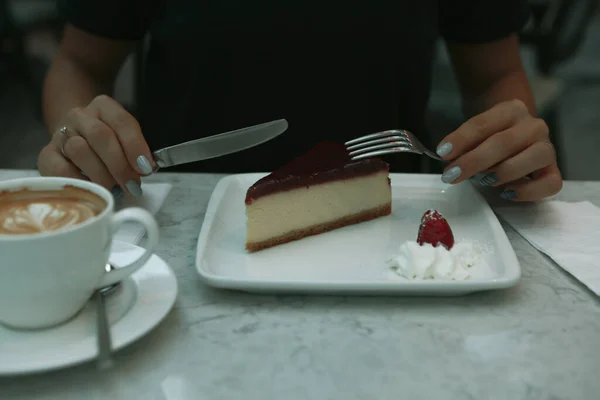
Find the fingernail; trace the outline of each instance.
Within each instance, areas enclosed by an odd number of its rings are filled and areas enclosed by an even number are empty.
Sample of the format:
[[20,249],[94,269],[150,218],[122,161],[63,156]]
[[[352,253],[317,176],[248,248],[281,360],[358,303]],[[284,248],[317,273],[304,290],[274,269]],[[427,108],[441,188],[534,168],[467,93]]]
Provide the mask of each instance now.
[[111,194],[113,195],[114,199],[119,199],[123,197],[124,195],[124,193],[121,187],[117,185],[115,185],[111,190]]
[[461,171],[460,167],[456,166],[454,166],[444,173],[441,178],[442,182],[446,183],[450,183],[457,179],[461,174],[462,171]]
[[143,174],[148,175],[152,173],[153,172],[153,168],[149,161],[145,156],[142,155],[138,157],[136,161],[138,166],[142,172]]
[[498,180],[498,178],[496,174],[495,173],[491,173],[481,178],[480,183],[481,185],[485,186],[489,186],[495,184]]
[[447,142],[437,147],[436,152],[440,157],[444,157],[448,155],[452,152],[453,148],[452,143],[448,142]]
[[127,181],[126,187],[129,192],[135,197],[138,197],[142,196],[142,191],[141,187],[136,181],[132,180],[128,182]]
[[503,191],[500,195],[501,198],[505,200],[508,200],[516,198],[517,196],[516,192],[513,190],[505,190],[507,191]]

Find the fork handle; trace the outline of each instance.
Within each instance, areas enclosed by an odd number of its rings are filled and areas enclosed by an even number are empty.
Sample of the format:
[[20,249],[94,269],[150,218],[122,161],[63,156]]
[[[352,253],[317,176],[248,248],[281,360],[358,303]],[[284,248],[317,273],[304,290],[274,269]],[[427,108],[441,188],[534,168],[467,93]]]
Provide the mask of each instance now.
[[440,157],[435,153],[426,148],[423,151],[424,154],[434,159],[445,163],[449,163],[450,162]]

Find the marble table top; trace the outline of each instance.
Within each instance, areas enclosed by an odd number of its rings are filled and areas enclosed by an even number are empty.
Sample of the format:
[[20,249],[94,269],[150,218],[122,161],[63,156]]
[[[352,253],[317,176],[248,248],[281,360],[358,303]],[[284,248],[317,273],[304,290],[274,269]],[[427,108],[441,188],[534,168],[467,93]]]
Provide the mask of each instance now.
[[[180,292],[174,308],[161,324],[146,336],[115,354],[115,367],[100,373],[92,362],[62,370],[29,376],[0,378],[0,399],[110,399],[181,400],[356,399],[375,400],[398,399],[533,399],[597,399],[600,395],[600,301],[582,285],[534,249],[509,227],[505,228],[523,268],[522,280],[514,288],[453,298],[336,297],[254,295],[213,289],[200,282],[194,266],[195,246],[211,191],[222,175],[160,173],[148,178],[147,182],[171,182],[173,188],[157,218],[161,227],[161,242],[156,253],[168,262],[177,275]],[[600,206],[600,182],[567,182],[558,198],[571,201],[588,200]],[[31,175],[36,172],[0,170],[0,179]]]

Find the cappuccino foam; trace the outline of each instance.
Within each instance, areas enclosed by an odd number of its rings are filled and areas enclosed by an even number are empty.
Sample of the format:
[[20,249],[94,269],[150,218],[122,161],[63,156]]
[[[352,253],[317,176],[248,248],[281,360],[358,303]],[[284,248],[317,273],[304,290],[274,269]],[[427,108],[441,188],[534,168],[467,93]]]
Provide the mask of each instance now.
[[61,189],[51,190],[37,190],[25,188],[12,191],[0,191],[0,235],[16,235],[49,232],[65,229],[84,222],[100,214],[107,206],[106,201],[99,196],[87,190],[72,186],[66,186]]

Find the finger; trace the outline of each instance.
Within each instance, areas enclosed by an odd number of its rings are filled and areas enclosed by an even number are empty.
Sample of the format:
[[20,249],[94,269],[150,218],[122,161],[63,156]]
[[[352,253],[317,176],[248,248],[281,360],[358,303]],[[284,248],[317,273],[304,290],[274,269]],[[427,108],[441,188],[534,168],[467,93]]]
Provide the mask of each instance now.
[[[135,196],[141,196],[142,192],[140,184],[140,180],[138,172],[131,167],[126,158],[120,143],[112,129],[100,120],[90,111],[85,109],[75,108],[69,112],[68,117],[69,123],[77,133],[87,141],[89,145],[101,160],[106,167],[110,174],[123,189]],[[74,138],[70,138],[67,143],[72,140]]]
[[131,167],[137,171],[140,175],[147,175],[153,173],[154,165],[150,150],[143,135],[138,121],[117,102],[104,94],[95,98],[87,108],[93,112],[107,125],[115,132],[118,140]]
[[86,140],[81,136],[73,136],[67,140],[64,146],[65,156],[74,164],[92,181],[110,190],[112,189],[116,182],[105,165],[97,154],[92,149]]
[[519,183],[513,184],[509,184],[505,190],[501,194],[501,198],[506,200],[526,202],[539,200],[553,195],[557,193],[562,189],[563,183],[562,177],[557,165],[555,163],[535,172],[532,180],[526,181],[524,180]]
[[492,135],[477,147],[463,155],[447,166],[441,180],[446,183],[459,183],[464,180],[469,178],[477,173],[488,170],[491,167],[523,151],[533,144],[537,141],[548,141],[548,128],[544,121],[540,119],[529,118],[504,131]]
[[515,181],[556,162],[556,154],[553,145],[549,142],[538,141],[533,144],[522,152],[500,163],[492,168],[490,172],[481,179],[480,183],[485,186],[498,186],[506,183]]
[[86,180],[85,176],[80,173],[79,169],[62,155],[59,149],[53,141],[44,147],[38,156],[37,165],[38,170],[41,176],[58,176]]
[[508,129],[514,125],[520,120],[529,116],[529,112],[527,106],[520,100],[513,100],[500,103],[488,110],[470,119],[461,125],[458,129],[446,136],[438,146],[436,151],[439,156],[448,160],[452,160],[473,149],[489,137],[497,133]]

